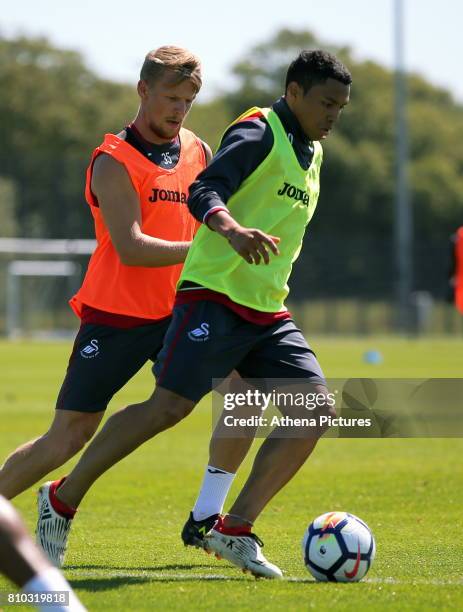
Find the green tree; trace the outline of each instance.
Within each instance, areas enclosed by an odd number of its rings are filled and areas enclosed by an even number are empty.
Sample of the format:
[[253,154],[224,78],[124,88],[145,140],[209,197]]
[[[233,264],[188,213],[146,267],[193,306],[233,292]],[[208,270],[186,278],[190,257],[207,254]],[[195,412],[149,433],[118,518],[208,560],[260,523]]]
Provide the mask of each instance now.
[[17,230],[16,209],[17,201],[15,184],[11,180],[0,177],[0,208],[1,228],[1,237],[15,237],[17,234]]
[[208,103],[200,104],[195,104],[187,118],[185,126],[190,129],[211,146],[214,152],[219,144],[220,138],[226,127],[234,118],[232,113],[229,108],[225,105],[222,99],[217,99]]
[[10,40],[0,39],[0,88],[3,94],[0,98],[0,162],[3,174],[15,182],[18,196],[17,215],[18,230],[22,236],[73,237],[92,235],[92,223],[83,199],[85,173],[91,151],[100,141],[104,132],[119,130],[130,117],[136,103],[136,95],[129,87],[100,80],[85,67],[78,53],[56,49],[45,40],[19,38]]

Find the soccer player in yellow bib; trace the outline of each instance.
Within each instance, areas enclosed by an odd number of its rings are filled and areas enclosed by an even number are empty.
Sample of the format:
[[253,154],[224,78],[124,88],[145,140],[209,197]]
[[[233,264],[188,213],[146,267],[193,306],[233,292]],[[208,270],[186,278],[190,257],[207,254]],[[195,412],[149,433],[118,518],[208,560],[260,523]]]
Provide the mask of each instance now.
[[[154,368],[158,386],[147,401],[127,407],[110,417],[56,493],[61,503],[76,508],[94,481],[111,466],[149,439],[185,418],[203,396],[211,390],[213,379],[227,378],[234,369],[245,379],[257,380],[257,390],[268,389],[268,380],[299,382],[297,386],[318,396],[316,414],[333,415],[323,373],[314,354],[284,305],[292,264],[299,254],[305,230],[317,205],[322,154],[321,141],[329,135],[350,95],[351,74],[339,60],[326,51],[301,51],[288,68],[284,95],[270,108],[254,108],[240,116],[226,131],[216,156],[191,187],[188,205],[193,215],[203,223],[190,248],[179,283],[173,317]],[[205,538],[204,546],[258,577],[279,578],[283,572],[262,555],[261,542],[250,528],[267,504],[295,474],[311,453],[322,430],[297,432],[289,438],[286,427],[276,427],[257,453],[251,473],[228,515],[219,518]],[[184,531],[194,526],[196,505]],[[290,416],[285,406],[277,404],[281,413]],[[110,443],[115,434],[119,438],[117,447]]]

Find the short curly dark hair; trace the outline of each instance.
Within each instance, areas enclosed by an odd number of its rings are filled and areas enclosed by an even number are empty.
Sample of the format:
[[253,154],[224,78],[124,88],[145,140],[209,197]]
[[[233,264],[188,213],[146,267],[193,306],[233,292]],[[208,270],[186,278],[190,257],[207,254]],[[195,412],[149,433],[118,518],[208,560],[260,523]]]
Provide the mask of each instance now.
[[296,82],[303,88],[304,94],[313,86],[324,82],[329,78],[335,79],[346,85],[352,84],[352,77],[349,71],[339,59],[329,52],[321,50],[303,50],[290,65],[287,72],[285,87],[285,92],[290,82]]

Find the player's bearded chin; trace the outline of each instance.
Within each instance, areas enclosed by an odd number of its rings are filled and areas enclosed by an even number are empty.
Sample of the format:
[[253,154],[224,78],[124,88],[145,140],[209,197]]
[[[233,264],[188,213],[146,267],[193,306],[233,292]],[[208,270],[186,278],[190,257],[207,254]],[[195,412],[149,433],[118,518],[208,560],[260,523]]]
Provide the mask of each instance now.
[[157,136],[161,138],[171,138],[177,135],[179,131],[180,127],[180,126],[176,129],[174,133],[170,130],[167,129],[169,128],[164,128],[152,122],[150,124],[150,128],[153,133]]

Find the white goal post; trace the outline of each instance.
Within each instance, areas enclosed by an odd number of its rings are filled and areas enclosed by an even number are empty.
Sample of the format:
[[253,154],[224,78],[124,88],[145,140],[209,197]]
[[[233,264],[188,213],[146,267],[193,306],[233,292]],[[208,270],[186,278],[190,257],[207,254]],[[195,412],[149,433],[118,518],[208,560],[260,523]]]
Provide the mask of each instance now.
[[[53,240],[18,238],[0,238],[1,276],[4,287],[4,302],[3,306],[4,316],[4,333],[9,338],[14,338],[22,335],[24,331],[21,313],[25,307],[32,312],[37,305],[33,296],[25,299],[22,295],[23,291],[23,279],[27,277],[59,279],[68,278],[68,285],[65,290],[80,280],[82,269],[83,260],[92,253],[96,245],[95,240]],[[63,295],[62,305],[64,308],[70,295]],[[61,291],[61,284],[54,287],[56,295],[56,290]],[[52,297],[48,296],[48,301],[53,301]]]
[[21,254],[46,255],[56,255],[79,254],[84,255],[92,253],[96,245],[96,241],[91,239],[77,239],[73,240],[59,239],[42,239],[20,238],[0,238],[0,253]]

